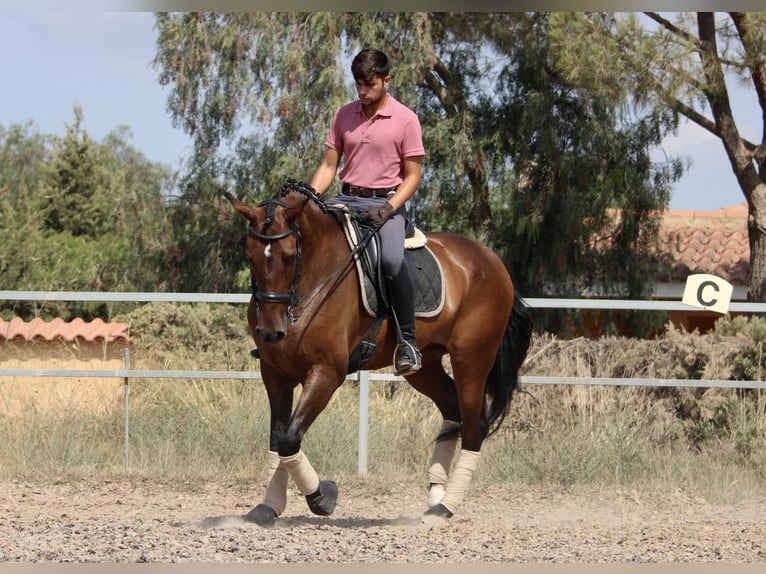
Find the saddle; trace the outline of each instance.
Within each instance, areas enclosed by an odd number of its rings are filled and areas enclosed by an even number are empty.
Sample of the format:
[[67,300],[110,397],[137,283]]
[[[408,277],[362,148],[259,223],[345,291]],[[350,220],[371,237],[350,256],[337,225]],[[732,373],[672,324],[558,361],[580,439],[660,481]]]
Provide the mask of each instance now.
[[[434,317],[440,313],[444,304],[444,278],[441,264],[427,245],[427,238],[420,230],[413,227],[408,232],[405,241],[405,258],[408,258],[414,273],[415,317]],[[354,260],[360,284],[360,299],[367,313],[371,316],[387,315],[389,303],[385,283],[381,270],[379,237],[376,232],[363,248],[355,254]],[[354,250],[369,229],[352,216],[345,205],[331,204],[329,211],[335,215],[341,225],[350,248]]]

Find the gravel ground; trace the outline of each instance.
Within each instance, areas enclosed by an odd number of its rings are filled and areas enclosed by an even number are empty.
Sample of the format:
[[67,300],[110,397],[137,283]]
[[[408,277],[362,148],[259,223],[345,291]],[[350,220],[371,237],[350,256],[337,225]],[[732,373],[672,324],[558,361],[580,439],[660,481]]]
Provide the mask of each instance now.
[[0,481],[0,559],[4,562],[254,562],[277,563],[349,562],[360,563],[532,562],[536,563],[711,562],[745,563],[766,562],[766,508],[762,499],[734,505],[716,505],[680,492],[649,495],[623,491],[573,492],[491,487],[472,491],[460,512],[444,524],[430,525],[421,523],[425,490],[403,484],[382,486],[373,479],[356,477],[340,482],[340,500],[332,517],[311,516],[301,496],[291,490],[287,510],[273,529],[264,529],[241,519],[261,497],[259,485],[209,483],[191,488],[182,484],[157,484],[146,480]]

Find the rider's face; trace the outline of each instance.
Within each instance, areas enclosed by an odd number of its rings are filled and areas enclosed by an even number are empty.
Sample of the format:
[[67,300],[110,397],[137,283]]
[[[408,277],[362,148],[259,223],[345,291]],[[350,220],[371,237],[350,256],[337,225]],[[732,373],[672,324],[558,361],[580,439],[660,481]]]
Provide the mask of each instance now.
[[390,81],[390,77],[381,78],[376,76],[370,81],[362,79],[356,79],[355,83],[358,96],[364,106],[374,106],[382,101],[386,94],[386,89]]

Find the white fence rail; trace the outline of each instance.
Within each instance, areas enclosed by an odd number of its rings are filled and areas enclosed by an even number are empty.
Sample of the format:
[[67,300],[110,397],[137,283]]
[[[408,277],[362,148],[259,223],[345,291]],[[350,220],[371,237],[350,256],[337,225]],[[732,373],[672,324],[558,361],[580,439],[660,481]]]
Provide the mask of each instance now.
[[[51,301],[70,301],[135,302],[188,302],[211,303],[249,303],[250,293],[238,294],[138,292],[90,292],[68,291],[16,291],[0,290],[0,300]],[[664,311],[693,311],[698,309],[677,301],[608,299],[593,299],[525,298],[525,302],[532,308],[639,310]],[[766,312],[766,303],[732,302],[729,307],[730,312],[759,313]]]
[[[113,370],[21,369],[0,368],[0,376],[69,378],[74,377],[114,378],[123,380],[124,390],[124,462],[127,468],[129,462],[129,379],[165,379],[169,378],[233,380],[238,379],[261,379],[261,372],[245,371],[204,371],[130,370],[129,352],[125,349],[123,369]],[[14,291],[0,291],[0,300],[53,301],[153,302],[218,303],[249,303],[250,294],[163,293],[133,292]],[[677,379],[566,377],[522,376],[519,381],[523,384],[643,386],[709,388],[733,388],[766,389],[766,381],[697,380]],[[595,299],[526,298],[525,302],[532,308],[672,311],[699,310],[678,301]],[[347,377],[346,381],[358,381],[360,385],[360,398],[358,471],[361,475],[367,472],[367,444],[369,417],[369,381],[404,381],[404,379],[390,374],[361,371]],[[732,302],[729,307],[730,312],[747,313],[766,313],[766,303]]]

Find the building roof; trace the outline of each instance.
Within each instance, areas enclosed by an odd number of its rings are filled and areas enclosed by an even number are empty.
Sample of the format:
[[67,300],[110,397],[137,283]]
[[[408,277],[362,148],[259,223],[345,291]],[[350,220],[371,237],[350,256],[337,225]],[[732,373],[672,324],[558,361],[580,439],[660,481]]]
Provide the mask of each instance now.
[[746,202],[738,205],[710,211],[693,211],[669,210],[664,215],[659,234],[658,256],[662,268],[657,277],[658,282],[685,282],[688,275],[695,273],[709,273],[720,277],[736,285],[747,285],[750,263],[750,253],[747,226],[748,209]]
[[57,339],[62,339],[67,342],[73,342],[77,340],[91,341],[102,340],[108,344],[122,338],[126,343],[129,339],[129,324],[116,322],[112,323],[106,323],[99,318],[87,323],[79,317],[67,323],[62,318],[56,318],[49,322],[36,318],[28,322],[16,317],[8,321],[0,319],[0,339],[7,341],[18,338],[28,341],[36,340],[53,341]]

